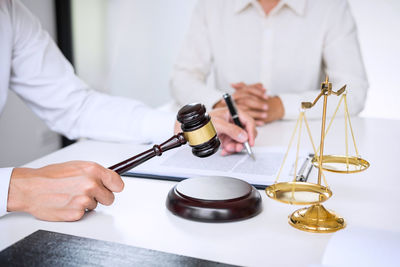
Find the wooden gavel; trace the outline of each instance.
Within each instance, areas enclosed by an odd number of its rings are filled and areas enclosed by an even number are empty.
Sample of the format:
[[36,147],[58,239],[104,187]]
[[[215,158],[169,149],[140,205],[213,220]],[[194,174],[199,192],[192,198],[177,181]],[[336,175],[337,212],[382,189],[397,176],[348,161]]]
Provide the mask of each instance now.
[[180,109],[177,115],[177,119],[181,124],[181,128],[183,132],[173,136],[171,138],[159,145],[155,145],[150,149],[112,166],[108,168],[120,174],[121,174],[139,165],[156,156],[161,156],[163,152],[167,151],[185,144],[188,142],[192,149],[193,154],[199,157],[207,157],[214,154],[218,150],[220,143],[217,134],[209,116],[206,112],[205,106],[201,104],[189,104]]

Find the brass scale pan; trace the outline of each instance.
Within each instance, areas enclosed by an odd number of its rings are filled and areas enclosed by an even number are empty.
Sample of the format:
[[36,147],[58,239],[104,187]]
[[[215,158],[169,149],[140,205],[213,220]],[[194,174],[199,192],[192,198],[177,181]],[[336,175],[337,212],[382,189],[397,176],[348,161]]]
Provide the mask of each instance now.
[[[289,204],[303,205],[316,204],[323,202],[330,198],[332,194],[331,190],[327,187],[322,185],[306,182],[280,182],[272,185],[266,188],[266,192],[269,197],[278,201]],[[370,166],[369,162],[359,157],[353,156],[345,157],[347,156],[333,155],[324,155],[322,159],[322,169],[327,171],[339,173],[357,173],[365,170]],[[312,162],[315,167],[319,168],[318,157],[313,157]]]
[[[327,171],[339,173],[355,173],[360,172],[366,170],[370,166],[369,162],[359,157],[355,156],[348,156],[348,157],[340,155],[324,155],[322,158],[322,169]],[[314,157],[312,160],[313,165],[319,169],[319,165],[317,157]]]

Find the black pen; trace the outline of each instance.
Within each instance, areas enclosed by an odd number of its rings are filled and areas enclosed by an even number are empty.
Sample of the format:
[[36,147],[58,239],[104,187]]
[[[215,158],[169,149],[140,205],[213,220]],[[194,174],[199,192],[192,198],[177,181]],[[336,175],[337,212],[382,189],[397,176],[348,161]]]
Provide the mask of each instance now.
[[[235,104],[230,94],[227,93],[223,95],[223,97],[228,108],[230,113],[233,120],[236,125],[242,128],[244,128],[241,123],[239,119],[239,118]],[[246,141],[244,144],[245,147],[249,156],[254,160],[255,160],[255,157],[248,142]]]

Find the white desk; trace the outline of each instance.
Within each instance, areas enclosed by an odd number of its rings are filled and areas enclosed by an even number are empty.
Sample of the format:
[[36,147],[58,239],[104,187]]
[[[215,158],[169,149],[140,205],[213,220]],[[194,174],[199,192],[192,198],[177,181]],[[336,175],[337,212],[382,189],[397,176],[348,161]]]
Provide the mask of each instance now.
[[[114,204],[109,207],[99,206],[96,211],[86,214],[81,221],[70,223],[59,223],[39,221],[27,214],[13,213],[0,219],[0,251],[6,247],[37,230],[42,229],[120,243],[227,263],[249,266],[306,266],[313,263],[320,263],[325,248],[332,234],[315,234],[303,232],[292,228],[287,222],[288,217],[298,206],[285,205],[267,198],[264,192],[260,191],[263,198],[263,212],[254,218],[240,222],[212,224],[189,221],[174,216],[165,208],[165,199],[174,182],[151,180],[135,178],[124,178],[125,190],[117,196]],[[400,121],[354,118],[352,121],[361,155],[371,163],[371,167],[365,172],[349,175],[325,174],[334,195],[324,205],[338,213],[345,218],[349,227],[356,226],[400,232],[400,208],[400,175],[398,171],[398,153],[400,153]],[[88,141],[83,141],[32,162],[27,166],[38,167],[52,163],[73,160],[91,160],[109,166],[149,147],[129,144],[116,144]],[[278,145],[287,146],[295,122],[278,122],[260,128],[256,145]],[[326,152],[333,151],[345,153],[343,120],[337,118],[327,138]],[[315,139],[319,140],[319,122],[310,122]],[[304,131],[303,137],[305,148],[310,146]]]

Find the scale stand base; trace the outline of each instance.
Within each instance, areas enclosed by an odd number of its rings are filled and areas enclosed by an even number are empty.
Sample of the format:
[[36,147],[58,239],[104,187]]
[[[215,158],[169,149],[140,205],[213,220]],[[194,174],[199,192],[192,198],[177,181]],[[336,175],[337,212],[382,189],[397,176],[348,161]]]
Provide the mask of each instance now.
[[334,212],[326,209],[322,204],[316,204],[309,207],[300,209],[295,211],[289,218],[289,224],[298,229],[304,231],[316,233],[330,233],[335,232],[342,229],[346,226],[345,220]]

